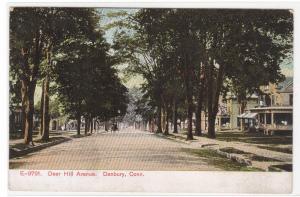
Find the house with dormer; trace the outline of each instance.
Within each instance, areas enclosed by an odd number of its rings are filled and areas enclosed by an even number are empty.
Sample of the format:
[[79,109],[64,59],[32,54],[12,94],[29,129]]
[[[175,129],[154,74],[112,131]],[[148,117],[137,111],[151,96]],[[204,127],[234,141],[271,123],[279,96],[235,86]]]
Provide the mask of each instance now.
[[293,77],[286,77],[285,81],[278,84],[274,84],[270,83],[260,88],[262,93],[259,96],[259,106],[250,109],[239,117],[241,121],[241,125],[240,126],[241,130],[248,130],[252,127],[256,127],[257,129],[262,131],[266,134],[272,134],[275,132],[283,131],[284,132],[292,132],[293,116]]

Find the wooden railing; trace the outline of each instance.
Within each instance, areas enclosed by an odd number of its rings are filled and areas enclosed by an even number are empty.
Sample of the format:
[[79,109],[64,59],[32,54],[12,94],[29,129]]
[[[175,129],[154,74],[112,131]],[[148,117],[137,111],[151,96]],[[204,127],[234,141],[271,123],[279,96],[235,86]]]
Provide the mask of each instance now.
[[274,124],[272,125],[263,125],[264,129],[271,130],[292,130],[293,128],[293,126],[291,125],[278,125]]

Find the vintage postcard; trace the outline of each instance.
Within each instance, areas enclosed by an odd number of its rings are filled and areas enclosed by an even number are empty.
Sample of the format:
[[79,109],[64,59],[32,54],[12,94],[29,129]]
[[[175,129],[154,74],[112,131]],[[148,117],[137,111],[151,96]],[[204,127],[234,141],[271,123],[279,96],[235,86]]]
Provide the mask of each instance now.
[[292,193],[293,155],[293,124],[294,10],[289,8],[251,8],[151,7],[127,7],[75,6],[25,5],[9,5],[9,183],[10,192],[94,192],[118,194],[158,194],[244,193],[269,194]]

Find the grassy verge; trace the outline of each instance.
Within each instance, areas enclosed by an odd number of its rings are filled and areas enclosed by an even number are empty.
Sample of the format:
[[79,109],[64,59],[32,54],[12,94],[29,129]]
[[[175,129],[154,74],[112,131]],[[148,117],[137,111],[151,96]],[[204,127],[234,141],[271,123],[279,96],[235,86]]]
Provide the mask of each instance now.
[[227,152],[227,153],[242,154],[250,154],[247,152],[245,152],[241,150],[231,147],[224,147],[226,148],[221,148],[220,151]]
[[293,152],[292,153],[292,148],[285,148],[279,147],[265,146],[258,146],[256,147],[260,148],[273,151],[285,153],[292,154]]
[[[293,138],[292,140],[292,135],[287,133],[284,133],[284,135],[275,135],[269,136],[265,135],[261,132],[244,132],[233,130],[228,130],[226,131],[216,132],[216,139],[218,140],[230,142],[243,142],[252,144],[271,145],[279,145],[279,144],[283,145],[287,145],[292,144]],[[207,134],[208,133],[204,133],[200,136],[204,137],[208,137]],[[187,133],[186,131],[182,132],[186,135]]]
[[170,134],[167,136],[175,139],[184,140],[186,140],[186,137],[183,137],[178,135],[178,136],[171,134]]
[[289,135],[285,136],[267,136],[260,132],[220,132],[216,134],[216,138],[219,140],[230,142],[233,141],[249,143],[254,144],[268,144],[272,145],[283,144],[292,144],[292,136]]
[[276,162],[281,161],[273,158],[271,158],[257,155],[253,155],[249,158],[252,158],[250,159],[254,161],[267,162]]
[[183,148],[183,151],[196,155],[200,157],[206,162],[210,165],[212,165],[222,169],[226,171],[263,171],[262,169],[251,167],[249,167],[243,164],[233,161],[222,155],[218,154],[215,150],[207,149],[195,149]]
[[[64,137],[50,137],[48,141],[44,141],[40,139],[33,139],[34,145],[36,146],[46,143],[48,143],[64,139]],[[21,150],[33,147],[31,144],[24,144],[23,142],[21,143],[14,144],[9,146],[9,148],[15,148]]]

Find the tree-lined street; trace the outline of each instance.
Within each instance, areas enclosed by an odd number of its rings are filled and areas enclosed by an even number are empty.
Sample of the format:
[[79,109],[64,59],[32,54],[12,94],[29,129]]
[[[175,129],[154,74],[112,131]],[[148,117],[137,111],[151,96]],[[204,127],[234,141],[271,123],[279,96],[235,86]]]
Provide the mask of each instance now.
[[[57,142],[54,133],[67,136],[71,140],[10,161],[10,168],[43,169],[79,169],[168,170],[249,170],[248,168],[217,154],[217,150],[203,149],[199,146],[194,147],[171,140],[179,133],[179,137],[192,143],[196,136],[203,140],[222,140],[222,136],[216,132],[222,125],[226,125],[233,138],[241,133],[246,138],[245,143],[252,140],[251,136],[268,141],[270,138],[261,135],[260,129],[267,133],[274,133],[266,125],[276,128],[279,123],[281,131],[292,126],[292,107],[279,102],[279,86],[286,78],[282,71],[282,64],[293,61],[293,14],[291,10],[235,9],[121,9],[38,7],[17,7],[10,9],[10,70],[9,74],[10,90],[10,140],[23,140],[17,144],[10,144],[11,153],[20,146],[23,152],[38,146]],[[266,101],[266,96],[272,105],[281,105],[278,114],[268,112],[264,114],[260,111],[246,116],[247,102],[255,96],[257,107],[269,107]],[[265,144],[264,148],[290,152],[292,142],[290,137],[284,137],[271,147]],[[276,159],[268,158],[239,150],[233,150],[221,143],[227,151],[264,161],[281,162]],[[268,85],[273,83],[276,94],[266,92]],[[248,130],[256,130],[250,134],[243,132],[246,123]],[[284,157],[289,169],[290,165],[289,155]],[[289,103],[293,103],[293,95],[289,93],[288,97]],[[290,91],[293,83],[288,83],[285,88]],[[229,118],[231,122],[239,122],[233,127],[229,126]],[[235,130],[238,126],[243,131],[236,135]],[[205,146],[213,146],[217,144],[205,144]],[[130,86],[129,81],[134,81]]]
[[[97,170],[144,170],[197,171],[217,171],[221,170],[236,171],[272,171],[271,165],[283,165],[292,162],[292,146],[289,145],[292,138],[288,137],[271,136],[267,138],[263,136],[254,135],[240,138],[232,138],[228,132],[222,132],[218,134],[223,140],[210,139],[203,137],[195,137],[196,139],[188,143],[184,139],[184,133],[181,132],[167,137],[163,135],[137,130],[131,127],[114,132],[99,131],[89,136],[83,136],[79,138],[70,137],[68,141],[62,143],[30,154],[14,158],[10,160],[10,169],[37,169],[44,170],[48,169]],[[238,162],[224,156],[224,152],[247,160]],[[256,140],[260,140],[270,144],[269,146],[263,146]],[[274,146],[277,140],[281,140],[281,145]],[[243,163],[250,160],[251,164]],[[223,155],[217,152],[222,151]],[[244,141],[247,139],[252,141]],[[291,168],[286,170],[291,171]]]

